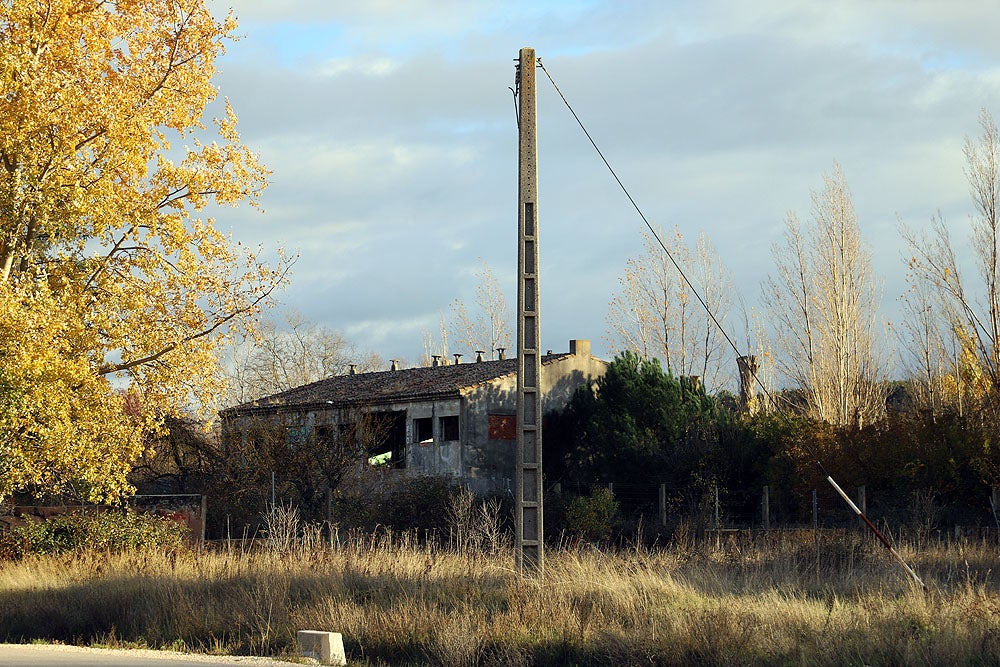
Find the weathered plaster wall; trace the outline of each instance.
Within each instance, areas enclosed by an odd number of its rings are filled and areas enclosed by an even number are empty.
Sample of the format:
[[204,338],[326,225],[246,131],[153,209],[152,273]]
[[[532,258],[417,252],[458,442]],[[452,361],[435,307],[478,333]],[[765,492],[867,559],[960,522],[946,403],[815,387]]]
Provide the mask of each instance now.
[[565,407],[578,387],[585,385],[592,385],[607,371],[608,363],[591,356],[589,340],[570,341],[571,354],[560,358],[547,364],[543,364],[541,382],[543,394],[542,403],[543,412],[547,414]]
[[490,439],[489,426],[489,415],[516,416],[516,376],[510,375],[478,387],[467,389],[462,398],[462,440],[464,451],[463,481],[475,492],[480,494],[503,493],[513,488],[515,440]]
[[[419,474],[442,475],[456,478],[479,494],[508,493],[513,489],[516,441],[512,438],[490,438],[490,415],[516,417],[517,377],[512,374],[481,385],[463,389],[460,398],[383,404],[370,408],[375,412],[406,411],[406,467],[392,472],[404,475]],[[543,392],[542,408],[545,413],[563,409],[579,386],[594,384],[606,371],[608,363],[591,356],[589,340],[570,341],[570,353],[542,365],[541,387]],[[304,413],[264,414],[241,418],[223,427],[245,429],[251,419],[277,420],[288,428],[289,438],[305,435],[321,425],[335,426],[344,418],[339,409],[311,410]],[[459,440],[444,441],[440,417],[459,416]],[[432,441],[418,442],[413,420],[431,418],[433,433]]]
[[[417,402],[401,405],[398,409],[407,409],[407,469],[435,475],[461,476],[463,468],[461,440],[444,441],[440,421],[440,417],[459,416],[460,426],[462,421],[460,414],[461,404],[459,399]],[[418,442],[414,427],[414,419],[431,418],[434,439],[430,442]]]
[[[517,416],[517,377],[512,375],[465,391],[462,400],[462,437],[464,466],[462,473],[463,482],[477,493],[503,493],[512,492],[515,473],[515,459],[516,439],[490,439],[489,426],[489,415]],[[578,387],[593,384],[606,372],[608,363],[591,356],[589,341],[571,341],[571,354],[542,365],[541,385],[543,393],[542,407],[545,414],[564,408]]]

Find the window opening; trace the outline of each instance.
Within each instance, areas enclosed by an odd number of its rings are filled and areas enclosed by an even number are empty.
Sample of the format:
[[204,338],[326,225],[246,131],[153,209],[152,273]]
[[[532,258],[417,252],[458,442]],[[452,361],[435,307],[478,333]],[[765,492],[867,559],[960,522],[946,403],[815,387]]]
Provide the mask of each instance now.
[[418,418],[413,420],[414,428],[414,437],[416,442],[422,444],[428,444],[433,442],[433,419],[429,417],[425,418]]
[[370,465],[397,468],[406,468],[406,411],[391,411],[373,415],[374,433],[378,434],[378,442],[368,449],[368,461]]
[[445,416],[439,418],[439,424],[442,441],[455,441],[459,440],[459,417],[455,415],[453,416]]

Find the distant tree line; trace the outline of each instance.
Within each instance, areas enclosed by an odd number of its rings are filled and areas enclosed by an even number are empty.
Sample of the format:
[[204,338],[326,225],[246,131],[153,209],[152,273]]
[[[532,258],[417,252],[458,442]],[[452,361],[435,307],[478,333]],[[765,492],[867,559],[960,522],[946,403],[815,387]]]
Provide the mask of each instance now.
[[[581,387],[565,410],[547,420],[545,472],[550,483],[557,480],[570,496],[617,484],[631,488],[646,486],[652,493],[662,483],[671,491],[671,514],[678,520],[694,517],[713,491],[738,499],[741,522],[759,526],[760,491],[765,485],[772,489],[771,510],[776,519],[788,523],[808,523],[811,513],[810,490],[825,487],[827,472],[849,488],[864,485],[876,503],[877,517],[898,524],[930,521],[939,527],[954,524],[994,524],[990,509],[991,486],[999,480],[996,424],[984,411],[889,410],[882,419],[864,425],[835,425],[810,415],[807,400],[800,401],[801,410],[742,412],[731,395],[710,396],[697,384],[663,370],[659,362],[626,351],[614,359],[595,389]],[[656,517],[655,494],[642,499],[619,497],[621,515],[642,513]],[[853,514],[844,506],[844,524],[854,521]]]

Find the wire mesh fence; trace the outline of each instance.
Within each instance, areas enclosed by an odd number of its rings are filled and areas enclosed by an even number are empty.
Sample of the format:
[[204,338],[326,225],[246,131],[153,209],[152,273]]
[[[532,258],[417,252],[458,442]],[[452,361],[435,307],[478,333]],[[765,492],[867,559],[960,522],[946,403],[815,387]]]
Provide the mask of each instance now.
[[[818,485],[814,488],[791,489],[771,486],[752,488],[726,488],[709,482],[684,486],[637,484],[623,480],[598,485],[567,487],[556,485],[549,491],[564,497],[590,494],[599,487],[611,490],[619,506],[618,519],[622,530],[642,526],[648,531],[669,534],[680,524],[700,534],[724,531],[865,530],[862,521],[830,485]],[[981,498],[971,497],[955,499],[931,490],[888,490],[858,486],[844,492],[885,535],[925,541],[955,539],[996,541],[1000,536],[998,487]]]

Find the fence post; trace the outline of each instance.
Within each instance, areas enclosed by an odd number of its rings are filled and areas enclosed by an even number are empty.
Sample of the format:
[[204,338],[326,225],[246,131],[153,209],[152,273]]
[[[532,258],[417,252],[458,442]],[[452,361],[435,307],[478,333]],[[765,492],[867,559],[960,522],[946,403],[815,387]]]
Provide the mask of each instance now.
[[818,500],[817,489],[812,489],[812,505],[813,527],[814,542],[816,555],[816,565],[817,581],[819,581],[820,575],[820,552],[818,526]]
[[765,485],[763,488],[762,503],[762,516],[763,528],[765,531],[770,530],[769,501],[769,486]]
[[[863,515],[867,515],[866,488],[865,484],[858,487],[857,493],[858,499],[857,504]],[[859,519],[860,524],[863,528],[864,526],[863,520]]]
[[714,483],[713,487],[715,510],[715,522],[716,548],[721,550],[720,516],[719,509],[719,496],[718,485]]
[[991,495],[990,499],[991,505],[991,510],[997,530],[996,540],[1000,542],[1000,516],[998,516],[998,512],[1000,512],[1000,486],[994,485],[991,488]]
[[208,504],[206,495],[202,494],[200,503],[201,521],[202,525],[201,527],[200,542],[201,546],[204,546],[206,541],[207,517]]
[[715,528],[717,532],[720,528],[720,522],[719,499],[719,490],[717,484],[713,486],[714,493],[715,513]]
[[659,514],[661,527],[666,527],[667,523],[667,513],[666,490],[666,484],[662,482],[659,486]]

